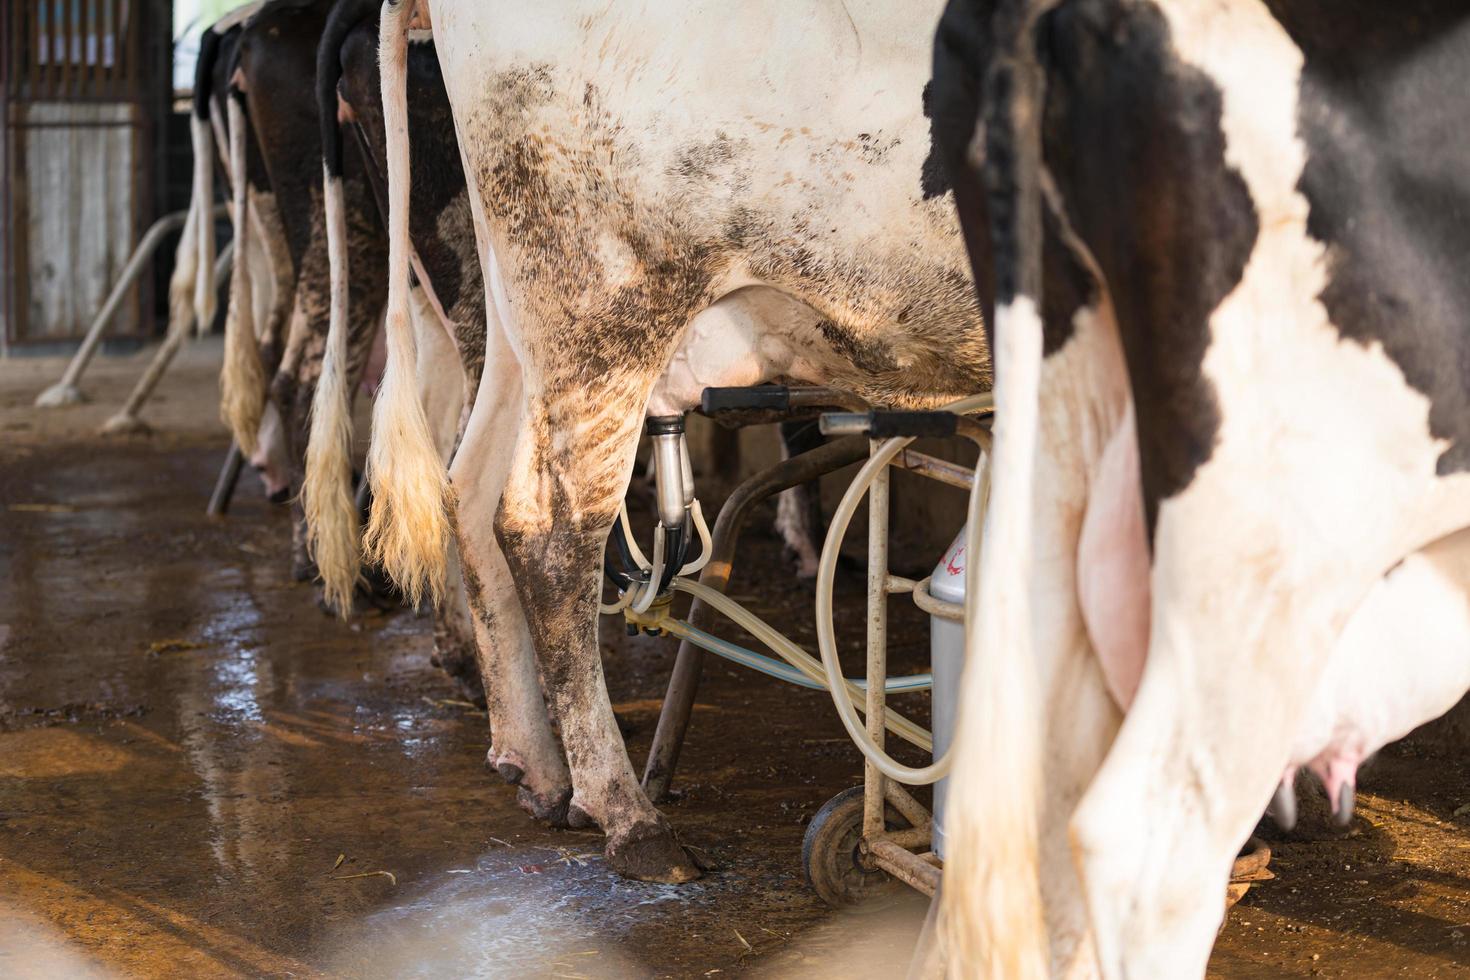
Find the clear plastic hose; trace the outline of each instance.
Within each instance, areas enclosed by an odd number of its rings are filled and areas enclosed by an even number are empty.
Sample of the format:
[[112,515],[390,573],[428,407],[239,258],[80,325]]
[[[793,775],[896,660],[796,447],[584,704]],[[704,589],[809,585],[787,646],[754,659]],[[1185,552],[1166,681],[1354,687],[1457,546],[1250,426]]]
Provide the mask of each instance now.
[[[746,648],[703,631],[682,620],[669,619],[663,622],[662,627],[668,633],[736,663],[772,677],[807,689],[827,690],[826,684],[810,678],[792,666],[754,652]],[[890,694],[917,692],[932,689],[932,674],[924,674],[888,678],[884,690]],[[860,689],[866,690],[866,681],[862,679],[848,679]]]
[[701,553],[699,558],[685,565],[680,571],[679,575],[691,575],[696,574],[704,568],[710,560],[712,545],[712,537],[703,514],[699,499],[695,497],[690,507],[690,514],[692,522],[701,543]]
[[665,562],[665,530],[661,523],[655,526],[654,534],[653,557],[647,580],[631,606],[634,611],[641,614],[647,611],[659,593],[660,581],[663,577]]
[[649,570],[650,563],[641,550],[634,535],[625,500],[620,506],[618,518],[622,524],[625,539],[628,545],[629,551],[635,564],[645,572]]
[[[834,682],[846,693],[849,710],[858,710],[853,706],[863,704],[862,688],[838,674],[834,680],[824,672],[822,663],[789,639],[729,597],[697,582],[676,579],[673,587],[701,600],[739,625],[808,678],[829,689]],[[899,737],[922,749],[932,751],[932,737],[930,732],[896,712],[888,711],[885,715],[885,727]]]

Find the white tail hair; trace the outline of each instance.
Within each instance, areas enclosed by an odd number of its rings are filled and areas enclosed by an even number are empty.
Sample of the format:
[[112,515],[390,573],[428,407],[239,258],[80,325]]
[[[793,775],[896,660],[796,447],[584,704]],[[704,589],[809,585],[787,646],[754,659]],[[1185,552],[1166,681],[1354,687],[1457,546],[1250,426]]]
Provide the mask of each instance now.
[[353,434],[350,383],[348,373],[348,261],[342,178],[329,173],[324,165],[325,208],[331,289],[330,323],[321,375],[311,408],[311,422],[302,495],[310,549],[324,583],[325,598],[344,620],[350,613],[353,593],[359,576],[359,518],[353,492],[351,451]]
[[[227,96],[228,126],[231,180],[233,187],[235,246],[232,262],[231,288],[225,331],[225,349],[221,377],[221,418],[232,432],[238,446],[247,457],[256,451],[258,432],[265,401],[266,378],[256,334],[248,257],[250,228],[246,166],[246,123],[240,96],[233,92]],[[201,270],[200,281],[213,278]]]
[[1026,980],[1048,976],[1038,877],[1037,803],[1041,784],[1041,733],[1037,681],[1030,645],[1030,585],[1031,501],[1038,409],[1041,331],[1033,302],[1022,296],[997,312],[995,326],[996,401],[990,499],[983,530],[971,522],[966,553],[979,556],[978,579],[967,586],[967,665],[961,681],[960,703],[964,706],[955,737],[953,774],[946,807],[946,867],[942,892],[944,939],[951,975]]
[[453,493],[445,466],[435,446],[416,386],[417,349],[409,311],[409,227],[410,175],[406,86],[407,28],[415,3],[411,0],[386,0],[381,13],[380,60],[388,178],[389,226],[389,290],[386,322],[387,367],[374,407],[372,440],[366,470],[373,490],[373,504],[363,545],[369,557],[381,564],[413,603],[427,596],[437,602],[445,590]]
[[969,528],[969,547],[979,544],[979,581],[967,588],[967,664],[962,678],[952,783],[947,797],[945,882],[942,890],[941,929],[951,976],[1038,980],[1049,975],[1050,960],[1040,892],[1038,826],[1043,774],[1041,700],[1032,644],[1031,604],[1033,500],[1039,425],[1043,327],[1038,304],[1042,295],[1041,110],[1044,78],[1035,57],[1034,20],[1056,0],[1000,0],[991,19],[996,51],[987,69],[977,136],[984,150],[1001,150],[984,176],[991,199],[997,294],[994,331],[995,417],[990,501],[980,542],[974,521]]
[[197,238],[201,215],[196,185],[191,195],[191,200],[175,255],[175,264],[169,285],[169,317],[168,336],[186,333],[195,318],[194,303],[199,254]]
[[[195,113],[190,116],[191,140],[194,158],[193,182],[190,207],[192,220],[196,222],[194,229],[194,274],[189,284],[193,290],[193,307],[197,332],[204,334],[213,323],[216,310],[216,296],[213,272],[216,255],[216,243],[213,200],[214,156],[213,133],[209,120]],[[174,305],[171,283],[171,310]]]

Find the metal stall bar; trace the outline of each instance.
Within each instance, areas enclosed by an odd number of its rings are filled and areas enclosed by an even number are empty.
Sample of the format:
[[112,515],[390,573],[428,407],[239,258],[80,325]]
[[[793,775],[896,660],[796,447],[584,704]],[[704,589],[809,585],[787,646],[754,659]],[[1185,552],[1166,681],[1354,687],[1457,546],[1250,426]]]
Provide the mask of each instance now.
[[[82,373],[87,369],[101,342],[103,333],[122,304],[133,284],[147,267],[149,260],[168,234],[182,227],[187,217],[187,211],[177,211],[158,219],[147,231],[135,249],[117,282],[93,320],[83,341],[60,380],[37,396],[36,407],[55,407],[84,401],[85,397],[78,386]],[[225,215],[224,205],[217,205],[212,213],[216,218]]]
[[[866,675],[865,718],[868,738],[882,751],[885,744],[884,718],[886,704],[888,567],[890,470],[885,466],[868,488],[868,541],[866,647]],[[875,840],[885,832],[885,776],[873,761],[865,760],[863,837]],[[870,454],[876,453],[882,445],[882,440],[870,439],[869,445]]]
[[[183,346],[195,324],[191,315],[175,324],[148,367],[138,381],[123,407],[106,422],[101,430],[103,434],[146,432],[150,427],[138,415],[177,353]],[[214,289],[218,291],[229,273],[234,245],[232,240],[220,250],[213,272]]]

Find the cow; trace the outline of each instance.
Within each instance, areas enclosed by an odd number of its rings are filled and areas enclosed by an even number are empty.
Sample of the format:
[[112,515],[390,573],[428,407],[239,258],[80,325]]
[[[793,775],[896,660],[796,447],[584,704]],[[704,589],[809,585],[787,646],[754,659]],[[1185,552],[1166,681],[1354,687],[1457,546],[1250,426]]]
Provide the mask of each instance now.
[[[198,275],[199,268],[213,268],[216,250],[213,220],[200,220],[213,206],[216,164],[228,177],[230,144],[225,129],[228,76],[243,22],[262,5],[252,4],[233,11],[203,31],[197,65],[190,124],[194,161],[190,205],[178,246],[169,290],[170,331],[187,331],[192,320],[201,333],[209,328],[215,317],[215,294],[211,280]],[[247,145],[248,212],[255,227],[245,253],[236,260],[247,264],[253,322],[261,323],[262,360],[275,363],[276,340],[289,311],[292,271],[268,177],[254,141]],[[280,418],[273,406],[267,406],[260,420],[259,434],[249,460],[259,473],[271,502],[284,503],[290,495],[289,470]]]
[[[208,42],[201,49],[199,76],[212,78],[211,90],[223,94],[227,132],[221,144],[230,148],[229,175],[237,211],[244,209],[260,220],[239,224],[221,382],[223,416],[244,453],[259,458],[259,433],[280,430],[291,488],[300,486],[304,473],[310,409],[326,341],[330,305],[324,207],[318,174],[321,166],[320,128],[314,101],[298,97],[315,86],[316,46],[331,5],[327,0],[267,0],[231,25],[232,43],[227,63]],[[349,373],[355,381],[366,373],[386,293],[384,275],[386,255],[381,224],[357,147],[344,151],[344,219],[361,273],[348,284],[354,299],[349,325]],[[258,229],[273,259],[276,301],[270,321],[257,331],[253,305],[240,300],[254,289],[252,265],[240,259],[255,249]],[[292,574],[303,582],[316,576],[306,545],[304,516],[298,501],[294,506]],[[209,192],[196,180],[196,197]]]
[[[1470,292],[1454,261],[1470,244],[1470,147],[1456,125],[1470,73],[1470,10],[1443,0],[1399,6],[1293,0],[950,0],[934,44],[934,126],[993,333],[997,411],[991,496],[968,632],[970,648],[947,819],[941,929],[953,974],[1001,976],[1202,976],[1233,858],[1273,795],[1282,811],[1294,767],[1314,763],[1341,817],[1351,805],[1353,767],[1363,753],[1445,709],[1467,686],[1470,425]],[[1404,657],[1385,655],[1384,637],[1415,645]]]
[[[410,44],[408,55],[410,97],[415,107],[413,153],[415,171],[413,236],[416,264],[412,309],[420,376],[418,393],[425,401],[437,453],[447,461],[463,427],[483,368],[485,339],[484,292],[464,177],[438,62],[430,40]],[[361,275],[340,223],[328,220],[327,235],[332,284],[332,307],[321,380],[314,398],[303,499],[312,554],[322,577],[327,604],[346,617],[360,576],[358,515],[351,484],[352,456],[351,384],[343,369],[348,301],[344,285],[349,275]],[[377,59],[379,3],[369,0],[341,0],[330,13],[318,47],[317,94],[324,159],[324,198],[328,217],[341,213],[343,138],[355,141],[385,224],[385,140]],[[478,698],[482,691],[468,603],[460,586],[435,616],[435,661]],[[366,274],[385,275],[385,271],[370,265]]]
[[[448,101],[431,37],[411,37],[406,59],[413,181],[410,229],[416,275],[412,308],[420,392],[439,455],[447,462],[468,417],[483,366],[485,339],[484,292],[466,185]],[[359,575],[357,515],[350,488],[352,427],[348,386],[331,351],[342,342],[340,290],[333,288],[333,310],[321,380],[314,402],[303,496],[312,553],[323,581],[328,605],[346,614]],[[324,193],[329,203],[336,192],[332,159],[340,150],[340,125],[358,140],[386,224],[385,142],[378,63],[378,3],[373,0],[340,0],[328,19],[319,47],[317,75],[318,99],[328,175]],[[454,553],[449,554],[456,566],[446,578],[450,596],[435,616],[435,660],[478,694],[479,690],[471,615]],[[775,526],[802,579],[814,577],[822,520],[815,484],[782,493]],[[814,448],[822,439],[813,420],[781,424],[781,447],[786,456]],[[345,246],[333,249],[334,229],[329,221],[328,238],[334,281],[352,266]]]
[[[380,34],[390,214],[388,366],[376,406],[368,471],[377,504],[365,535],[371,552],[411,595],[442,592],[451,526],[463,564],[487,678],[496,770],[521,788],[523,806],[568,824],[603,829],[609,867],[630,877],[679,883],[699,874],[637,783],[612,716],[599,660],[596,622],[603,545],[623,497],[644,418],[680,416],[707,387],[783,378],[843,386],[878,404],[931,407],[982,391],[989,385],[989,357],[958,224],[935,176],[923,106],[924,71],[917,65],[940,5],[821,2],[800,7],[762,0],[738,6],[663,0],[633,7],[577,1],[531,9],[504,3],[416,5],[405,0],[385,5]],[[410,197],[403,80],[409,18],[428,13],[463,154],[487,294],[486,370],[448,480],[416,398],[408,297]],[[800,38],[752,58],[727,42],[732,35]],[[557,747],[538,687],[538,660],[566,753]]]

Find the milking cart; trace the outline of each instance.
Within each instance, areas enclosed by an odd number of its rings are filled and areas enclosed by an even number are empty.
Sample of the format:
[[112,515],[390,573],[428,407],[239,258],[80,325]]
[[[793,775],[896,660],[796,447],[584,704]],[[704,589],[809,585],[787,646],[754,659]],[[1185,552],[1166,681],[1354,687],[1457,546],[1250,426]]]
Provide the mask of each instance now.
[[[766,386],[705,390],[701,412],[723,424],[753,424],[819,416],[822,433],[837,438],[777,464],[746,480],[728,497],[711,531],[695,497],[682,417],[652,418],[647,426],[653,449],[658,520],[649,555],[640,550],[623,509],[607,550],[606,569],[620,596],[601,611],[623,616],[630,631],[675,635],[681,642],[642,782],[655,802],[666,795],[688,725],[706,652],[800,686],[828,690],[848,735],[864,755],[864,783],[839,794],[820,808],[808,826],[801,855],[807,880],[822,899],[835,907],[858,905],[894,888],[895,879],[933,897],[943,870],[946,776],[965,652],[965,566],[979,554],[966,554],[966,531],[962,528],[929,577],[915,581],[889,571],[889,479],[895,468],[932,480],[970,493],[968,527],[983,526],[993,398],[985,393],[930,412],[874,410],[851,394],[830,388]],[[726,594],[739,535],[755,506],[772,495],[865,460],[830,519],[816,580],[817,658]],[[865,495],[868,503],[865,677],[856,679],[842,675],[833,615],[833,582],[845,533]],[[930,618],[930,673],[895,677],[888,676],[888,599],[904,593]],[[1233,905],[1254,882],[1268,878],[1269,848],[1254,837],[1235,864],[1226,902]],[[981,454],[975,470],[911,448],[916,438],[956,436],[972,440]],[[888,694],[931,690],[932,733],[887,706]],[[718,613],[753,635],[775,658],[722,639],[713,632]],[[932,755],[931,765],[916,768],[901,764],[884,749],[888,733]],[[672,598],[682,592],[693,599],[686,620],[672,616]],[[933,784],[932,811],[905,788]],[[685,561],[698,538],[699,557]]]

